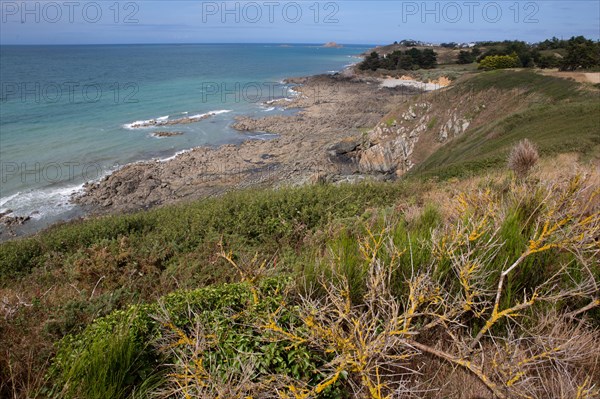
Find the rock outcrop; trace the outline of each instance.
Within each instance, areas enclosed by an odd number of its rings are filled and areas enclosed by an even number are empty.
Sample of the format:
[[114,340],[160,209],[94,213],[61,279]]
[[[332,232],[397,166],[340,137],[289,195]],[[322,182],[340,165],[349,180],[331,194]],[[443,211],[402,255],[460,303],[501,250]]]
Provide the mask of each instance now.
[[178,136],[185,134],[182,132],[176,132],[162,131],[152,132],[151,134],[153,137],[162,138]]

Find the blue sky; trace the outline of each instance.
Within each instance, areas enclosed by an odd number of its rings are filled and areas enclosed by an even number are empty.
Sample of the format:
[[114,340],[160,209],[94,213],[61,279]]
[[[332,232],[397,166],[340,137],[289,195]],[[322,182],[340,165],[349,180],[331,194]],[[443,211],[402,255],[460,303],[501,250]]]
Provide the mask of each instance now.
[[165,0],[115,1],[60,0],[56,1],[12,1],[0,0],[0,44],[82,44],[137,43],[320,43],[332,41],[349,44],[383,44],[408,38],[433,42],[515,39],[537,41],[554,36],[567,38],[577,34],[600,40],[600,1],[519,1],[515,0],[477,1],[464,0],[452,1],[320,1],[171,1]]

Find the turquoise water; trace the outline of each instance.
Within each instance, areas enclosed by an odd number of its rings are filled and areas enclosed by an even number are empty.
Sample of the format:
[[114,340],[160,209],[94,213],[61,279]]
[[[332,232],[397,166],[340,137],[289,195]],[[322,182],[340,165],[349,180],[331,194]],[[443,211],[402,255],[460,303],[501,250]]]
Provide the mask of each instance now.
[[[68,198],[87,181],[96,180],[127,163],[155,158],[165,159],[181,151],[201,145],[215,145],[240,142],[245,138],[229,127],[235,116],[243,114],[269,115],[283,111],[264,105],[270,99],[290,96],[289,87],[280,82],[284,78],[337,71],[358,60],[354,57],[368,49],[364,46],[346,46],[342,48],[327,48],[311,45],[134,45],[78,46],[0,46],[0,158],[1,170],[0,193],[0,212],[10,209],[18,216],[34,213],[33,218],[42,222],[72,215],[74,207]],[[129,125],[136,121],[155,120],[169,120],[203,114],[216,111],[215,115],[196,123],[155,128],[133,129]],[[183,132],[178,137],[158,138],[151,134],[156,130]]]

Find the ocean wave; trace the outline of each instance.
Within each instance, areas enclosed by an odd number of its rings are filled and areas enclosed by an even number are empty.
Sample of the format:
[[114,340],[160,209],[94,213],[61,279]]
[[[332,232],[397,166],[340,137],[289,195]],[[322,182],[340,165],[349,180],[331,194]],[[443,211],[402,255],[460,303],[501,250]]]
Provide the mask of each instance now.
[[11,208],[7,207],[4,207],[4,205],[20,195],[21,195],[21,192],[18,192],[5,198],[0,198],[0,214],[1,212],[5,212],[9,209]]
[[[142,126],[147,125],[157,120],[153,119],[149,119],[151,120],[140,120],[132,122],[128,124],[124,124],[123,127],[124,128],[129,130],[133,130],[141,128],[139,127],[134,127],[137,126]],[[145,127],[140,127],[143,128],[150,128],[153,126],[147,126]]]
[[[202,119],[213,116],[225,113],[231,112],[231,110],[217,110],[213,111],[210,111],[206,113],[175,119],[170,120],[169,115],[151,119],[147,120],[140,120],[130,123],[122,125],[122,127],[128,130],[147,129],[153,128],[159,126],[167,125],[171,125],[188,122],[188,124],[190,120]],[[187,111],[182,114],[187,115]]]
[[228,113],[232,111],[230,110],[215,110],[217,111],[212,111],[202,114],[193,115],[188,118],[190,119],[200,119],[225,113]]
[[24,192],[18,192],[5,198],[0,199],[0,212],[12,211],[11,216],[30,216],[34,219],[40,219],[51,216],[55,216],[72,209],[74,205],[70,200],[73,195],[83,191],[83,184],[71,185],[73,186],[55,188],[35,189]]
[[156,160],[161,163],[166,162],[174,159],[178,156],[194,150],[192,149],[185,149],[187,150],[182,150],[177,152],[173,155],[165,158],[160,158]]

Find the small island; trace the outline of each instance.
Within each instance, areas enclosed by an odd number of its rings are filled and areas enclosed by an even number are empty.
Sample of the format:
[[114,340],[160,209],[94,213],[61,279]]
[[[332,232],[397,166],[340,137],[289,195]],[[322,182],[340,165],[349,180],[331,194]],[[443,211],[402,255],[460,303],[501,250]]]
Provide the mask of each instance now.
[[324,48],[343,48],[343,45],[341,45],[335,42],[328,42],[323,45]]

